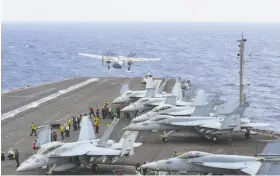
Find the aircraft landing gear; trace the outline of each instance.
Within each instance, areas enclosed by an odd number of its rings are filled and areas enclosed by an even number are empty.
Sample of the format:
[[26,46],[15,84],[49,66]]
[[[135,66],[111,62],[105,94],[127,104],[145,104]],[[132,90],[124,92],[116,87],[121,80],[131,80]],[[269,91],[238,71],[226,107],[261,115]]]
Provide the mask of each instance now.
[[167,137],[163,137],[162,140],[164,143],[168,142],[168,138]]
[[97,164],[93,164],[92,167],[92,171],[93,173],[98,171],[99,169],[98,165]]
[[216,142],[218,138],[216,137],[218,136],[213,136],[211,137],[212,141]]

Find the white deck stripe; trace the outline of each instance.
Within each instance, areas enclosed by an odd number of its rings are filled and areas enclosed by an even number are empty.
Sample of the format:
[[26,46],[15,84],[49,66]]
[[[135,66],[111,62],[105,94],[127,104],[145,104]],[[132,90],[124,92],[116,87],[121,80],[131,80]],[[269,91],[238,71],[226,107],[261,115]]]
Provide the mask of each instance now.
[[99,80],[99,78],[92,78],[88,80],[87,80],[76,85],[70,87],[66,89],[58,91],[59,92],[50,95],[37,101],[33,102],[21,107],[6,113],[1,115],[1,120],[3,120],[14,116],[22,112],[27,110],[28,109],[36,107],[43,103],[47,102],[48,101],[56,98],[62,95],[74,90],[82,87],[86,85]]

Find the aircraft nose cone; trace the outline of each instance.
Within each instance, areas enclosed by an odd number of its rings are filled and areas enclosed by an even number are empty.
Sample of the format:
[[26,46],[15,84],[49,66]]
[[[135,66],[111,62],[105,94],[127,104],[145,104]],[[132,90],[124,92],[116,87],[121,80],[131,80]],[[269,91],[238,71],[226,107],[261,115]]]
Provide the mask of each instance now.
[[134,105],[130,104],[132,105],[129,105],[125,107],[120,111],[124,112],[127,112],[134,111],[135,108]]
[[16,172],[17,170],[17,172],[21,172],[29,170],[29,164],[23,163],[17,168]]
[[149,116],[147,115],[143,115],[145,114],[141,115],[133,119],[132,122],[137,122],[135,123],[140,122],[150,119],[149,118]]
[[139,127],[139,125],[135,124],[131,124],[127,126],[122,129],[126,131],[128,130],[131,131],[137,131]]
[[156,162],[153,162],[145,164],[139,167],[144,168],[145,168],[153,170],[157,170],[158,168],[157,167],[157,163]]
[[111,102],[114,104],[121,103],[121,97],[118,97]]

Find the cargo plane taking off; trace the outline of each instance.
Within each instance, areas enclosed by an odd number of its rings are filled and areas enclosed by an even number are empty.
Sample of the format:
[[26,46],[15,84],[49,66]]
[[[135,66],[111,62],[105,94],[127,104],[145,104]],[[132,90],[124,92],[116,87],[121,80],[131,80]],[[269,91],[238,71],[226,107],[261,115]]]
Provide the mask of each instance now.
[[137,54],[133,53],[130,53],[127,57],[121,56],[113,56],[113,55],[111,52],[105,55],[96,55],[92,54],[80,53],[78,54],[80,55],[96,59],[101,59],[102,61],[102,67],[105,61],[108,67],[109,70],[110,68],[110,64],[112,64],[112,67],[116,69],[120,69],[126,65],[127,63],[128,67],[128,70],[130,70],[131,66],[133,63],[140,62],[157,61],[161,60],[157,58],[136,58],[135,55]]

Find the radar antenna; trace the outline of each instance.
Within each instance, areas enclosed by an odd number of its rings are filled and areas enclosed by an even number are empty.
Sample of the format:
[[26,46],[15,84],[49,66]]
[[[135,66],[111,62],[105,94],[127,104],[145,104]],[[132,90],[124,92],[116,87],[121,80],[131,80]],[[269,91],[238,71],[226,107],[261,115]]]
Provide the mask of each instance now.
[[239,59],[240,63],[240,69],[239,74],[240,78],[239,82],[240,90],[239,96],[240,104],[243,105],[244,103],[245,98],[246,100],[244,92],[244,77],[243,79],[244,73],[244,54],[245,42],[248,40],[243,38],[243,34],[242,32],[241,40],[237,40],[238,43],[239,41],[239,47],[240,49],[238,54],[237,55]]

